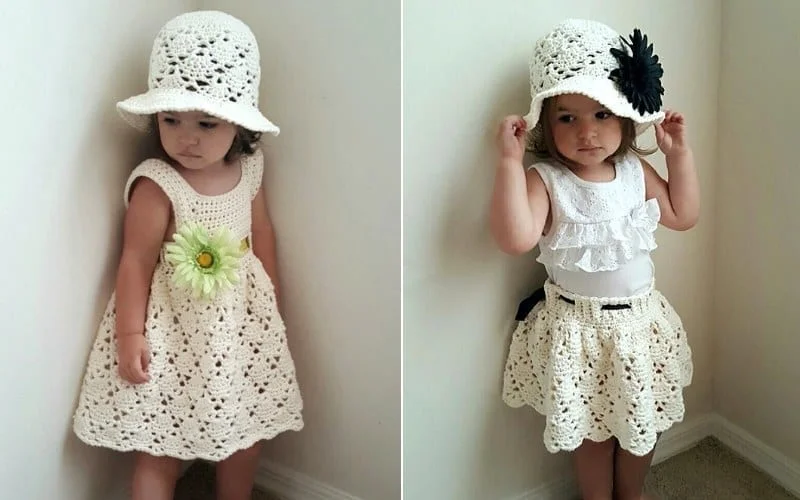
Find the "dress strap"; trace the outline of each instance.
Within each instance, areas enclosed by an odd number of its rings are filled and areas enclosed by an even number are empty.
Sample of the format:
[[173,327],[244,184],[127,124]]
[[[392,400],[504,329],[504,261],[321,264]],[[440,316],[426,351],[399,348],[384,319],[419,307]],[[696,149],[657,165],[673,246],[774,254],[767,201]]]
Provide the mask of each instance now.
[[242,163],[242,174],[245,178],[249,189],[249,193],[251,201],[254,199],[259,189],[261,188],[263,180],[264,160],[262,151],[258,148],[252,155],[244,157]]
[[124,198],[125,208],[129,205],[131,192],[136,181],[143,177],[149,178],[159,186],[169,199],[176,219],[176,224],[180,224],[185,218],[189,209],[188,205],[191,197],[188,191],[188,184],[172,166],[160,159],[148,159],[139,164],[131,173],[126,183],[124,191]]

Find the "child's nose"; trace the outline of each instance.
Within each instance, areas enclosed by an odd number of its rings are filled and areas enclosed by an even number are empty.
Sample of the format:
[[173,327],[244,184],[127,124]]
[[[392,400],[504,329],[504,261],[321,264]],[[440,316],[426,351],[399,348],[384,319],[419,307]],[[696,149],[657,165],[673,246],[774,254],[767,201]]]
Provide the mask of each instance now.
[[584,121],[579,124],[578,131],[578,137],[581,139],[593,138],[596,134],[596,128],[594,124],[590,121]]
[[179,136],[179,141],[181,145],[195,145],[199,142],[199,138],[196,134],[186,131],[188,132],[182,132]]

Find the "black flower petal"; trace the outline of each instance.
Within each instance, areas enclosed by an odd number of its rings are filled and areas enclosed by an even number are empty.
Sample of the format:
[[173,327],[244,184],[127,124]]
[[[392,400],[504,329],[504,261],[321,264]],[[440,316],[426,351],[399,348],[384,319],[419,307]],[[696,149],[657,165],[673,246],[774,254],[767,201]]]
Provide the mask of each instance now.
[[640,114],[653,113],[659,110],[662,103],[661,96],[665,92],[660,80],[663,75],[663,69],[659,61],[658,56],[653,54],[653,45],[648,43],[647,37],[637,28],[630,37],[630,42],[622,38],[623,43],[630,47],[630,56],[627,51],[616,48],[610,49],[612,55],[617,59],[619,67],[610,72],[609,78],[616,82],[624,96]]

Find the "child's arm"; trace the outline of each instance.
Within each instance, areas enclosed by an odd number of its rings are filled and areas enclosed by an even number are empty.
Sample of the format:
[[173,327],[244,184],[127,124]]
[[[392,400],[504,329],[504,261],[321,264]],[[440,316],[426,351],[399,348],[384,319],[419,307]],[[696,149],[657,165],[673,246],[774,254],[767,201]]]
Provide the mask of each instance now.
[[252,225],[253,253],[261,262],[267,273],[272,281],[279,309],[280,307],[279,280],[277,270],[276,239],[271,221],[269,216],[263,187],[260,186],[252,203]]
[[132,383],[144,383],[148,378],[146,371],[149,361],[144,334],[144,326],[151,281],[171,215],[171,205],[167,196],[155,182],[148,178],[142,177],[133,189],[125,217],[122,253],[116,281],[116,329],[120,376]]
[[495,180],[491,204],[491,230],[495,240],[502,251],[514,255],[519,255],[530,251],[537,245],[545,227],[549,213],[549,198],[545,185],[538,173],[532,169],[526,172],[522,164],[525,146],[526,123],[521,117],[511,116],[504,119],[500,127],[498,145],[501,153],[496,167]]
[[663,123],[656,126],[656,137],[659,147],[665,155],[668,172],[668,182],[661,178],[650,164],[642,160],[645,175],[646,199],[657,198],[661,212],[661,223],[670,229],[682,231],[690,229],[695,226],[699,218],[700,206],[700,197],[699,182],[692,151],[685,137],[684,117],[678,113],[668,111]]

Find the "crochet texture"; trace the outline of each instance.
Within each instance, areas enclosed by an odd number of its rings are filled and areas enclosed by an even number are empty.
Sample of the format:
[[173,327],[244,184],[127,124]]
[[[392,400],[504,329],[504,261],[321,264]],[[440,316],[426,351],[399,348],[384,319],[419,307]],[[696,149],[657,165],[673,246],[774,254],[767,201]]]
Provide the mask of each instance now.
[[[546,417],[544,440],[548,451],[575,450],[585,438],[600,442],[615,436],[623,448],[637,455],[646,455],[655,444],[657,435],[684,417],[682,389],[691,383],[692,371],[691,352],[681,320],[667,300],[654,288],[640,296],[621,298],[591,298],[575,295],[548,281],[545,285],[546,299],[535,306],[526,319],[518,324],[513,334],[504,375],[503,399],[511,407],[530,405]],[[645,184],[641,163],[634,154],[617,161],[615,179],[608,182],[590,182],[582,180],[565,167],[539,163],[533,166],[540,174],[551,198],[553,226],[540,242],[539,262],[573,271],[598,272],[616,270],[636,256],[656,248],[654,235],[660,215],[656,199],[645,201]],[[602,309],[604,304],[628,304],[628,309]]]
[[[257,44],[249,29],[236,19],[213,12],[199,12],[189,16],[178,18],[158,34],[153,48],[149,81],[150,88],[161,88],[184,89],[191,92],[196,92],[221,101],[239,102],[258,107],[258,83],[260,79],[259,52]],[[221,31],[220,25],[224,22],[231,26]],[[209,18],[205,23],[202,16]]]
[[255,36],[246,24],[230,15],[216,11],[196,11],[180,15],[168,22],[159,32],[153,44],[150,58],[147,93],[135,96],[117,104],[124,119],[140,130],[148,130],[150,126],[149,115],[162,110],[183,111],[203,111],[251,130],[279,134],[279,128],[262,115],[258,107],[261,76],[260,53]]
[[[134,450],[186,459],[220,460],[239,450],[288,430],[300,430],[303,426],[301,397],[282,319],[277,310],[273,285],[260,262],[249,250],[241,260],[239,282],[233,291],[221,294],[212,301],[193,299],[188,291],[172,282],[172,266],[165,262],[163,252],[153,275],[145,325],[147,341],[151,352],[150,381],[140,385],[129,384],[118,376],[115,334],[115,296],[111,297],[100,325],[89,359],[74,419],[74,429],[79,438],[89,444],[124,451]],[[226,225],[238,239],[249,236],[251,228],[251,202],[261,183],[264,157],[258,152],[242,159],[242,179],[234,189],[220,196],[204,196],[196,193],[172,167],[159,160],[146,160],[133,171],[126,187],[126,198],[135,178],[149,177],[159,184],[171,200],[177,227],[187,220],[198,222],[211,231]]]
[[610,76],[611,71],[619,67],[619,63],[611,52],[612,48],[624,50],[625,46],[617,33],[609,27],[599,22],[577,19],[568,19],[554,27],[552,31],[536,42],[529,63],[529,78],[532,101],[529,114],[525,117],[529,130],[533,130],[539,122],[542,103],[545,98],[561,94],[579,93],[600,102],[616,115],[633,119],[637,133],[642,133],[650,124],[663,118],[663,112],[642,115],[637,112]]
[[[546,418],[544,441],[547,450],[552,453],[575,450],[586,438],[598,442],[616,437],[623,448],[642,457],[654,448],[658,434],[670,428],[673,423],[682,420],[685,410],[681,390],[690,384],[693,372],[691,353],[681,321],[666,299],[656,289],[632,299],[617,301],[609,299],[591,299],[571,294],[547,281],[545,288],[547,298],[535,306],[527,319],[519,324],[513,334],[504,375],[503,400],[511,407],[530,405]],[[630,303],[631,309],[603,310],[601,305],[616,302]],[[573,299],[574,305],[562,300],[560,296]]]

